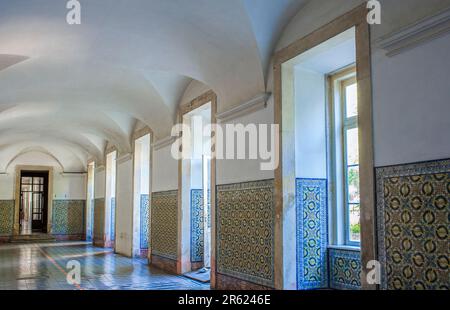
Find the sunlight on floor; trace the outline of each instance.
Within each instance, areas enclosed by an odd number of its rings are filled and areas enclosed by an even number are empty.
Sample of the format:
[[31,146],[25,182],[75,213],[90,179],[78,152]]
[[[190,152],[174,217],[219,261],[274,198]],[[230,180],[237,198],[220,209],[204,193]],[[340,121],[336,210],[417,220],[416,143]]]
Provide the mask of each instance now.
[[[146,259],[131,259],[114,253],[110,250],[94,247],[88,243],[80,242],[65,242],[63,243],[19,244],[0,246],[0,290],[74,290],[78,289],[97,290],[209,290],[209,285],[180,276],[169,274],[155,268],[148,266]],[[70,269],[65,267],[70,260],[77,260],[81,266],[81,286],[72,285],[67,282],[66,277]]]

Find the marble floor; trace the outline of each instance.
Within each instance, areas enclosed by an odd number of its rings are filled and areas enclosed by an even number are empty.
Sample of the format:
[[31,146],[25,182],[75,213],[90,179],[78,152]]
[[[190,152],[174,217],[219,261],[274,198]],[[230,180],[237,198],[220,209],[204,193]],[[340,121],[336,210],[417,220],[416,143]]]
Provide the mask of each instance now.
[[[0,245],[0,290],[204,290],[209,289],[209,285],[185,277],[169,274],[155,268],[149,267],[146,259],[132,259],[113,253],[111,249],[96,248],[86,242],[64,242],[62,243],[10,244]],[[69,284],[66,279],[72,268],[67,264],[72,261],[79,262],[81,271],[81,284]]]

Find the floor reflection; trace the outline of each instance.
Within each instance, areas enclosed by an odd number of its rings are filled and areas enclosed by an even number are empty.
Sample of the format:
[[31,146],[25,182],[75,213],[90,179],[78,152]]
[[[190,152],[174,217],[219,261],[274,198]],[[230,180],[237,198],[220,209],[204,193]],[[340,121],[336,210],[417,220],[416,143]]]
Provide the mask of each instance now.
[[[102,248],[97,248],[87,243],[79,242],[66,242],[64,243],[32,244],[9,244],[0,246],[0,290],[74,290],[79,289],[98,290],[110,290],[200,290],[209,289],[209,285],[180,276],[171,275],[155,268],[149,267],[145,259],[132,259],[116,254]],[[68,271],[67,263],[72,260],[79,261],[81,268],[81,285],[79,286],[69,284],[66,279]]]

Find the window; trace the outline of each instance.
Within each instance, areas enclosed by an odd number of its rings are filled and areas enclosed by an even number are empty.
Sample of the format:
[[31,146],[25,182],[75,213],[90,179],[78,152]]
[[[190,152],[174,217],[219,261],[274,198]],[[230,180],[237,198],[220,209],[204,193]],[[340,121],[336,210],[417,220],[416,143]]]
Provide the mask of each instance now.
[[150,133],[148,133],[135,140],[134,153],[134,168],[133,205],[133,230],[132,255],[138,257],[146,257],[148,252],[149,240],[148,236],[149,221],[150,168],[151,138]]
[[341,82],[341,97],[343,109],[343,118],[342,122],[343,126],[343,156],[344,162],[343,166],[344,178],[344,190],[345,240],[348,245],[359,245],[360,239],[360,214],[359,157],[358,129],[357,116],[357,89],[356,78],[352,77]]
[[105,215],[107,219],[105,223],[105,234],[109,234],[109,241],[114,242],[115,238],[116,200],[116,167],[117,151],[115,150],[107,154],[106,159],[106,188],[105,195],[106,203],[105,201],[106,210]]
[[87,194],[86,207],[87,205],[86,212],[86,237],[87,241],[92,241],[93,237],[93,233],[94,211],[94,201],[95,197],[94,193],[95,187],[95,162],[88,163],[87,182]]
[[360,246],[360,189],[359,166],[359,151],[358,106],[356,72],[354,68],[350,69],[345,69],[331,76],[330,75],[333,97],[333,113],[332,126],[333,137],[331,146],[334,150],[333,163],[333,167],[335,175],[334,181],[335,185],[336,224],[333,230],[336,234],[335,243],[352,246]]

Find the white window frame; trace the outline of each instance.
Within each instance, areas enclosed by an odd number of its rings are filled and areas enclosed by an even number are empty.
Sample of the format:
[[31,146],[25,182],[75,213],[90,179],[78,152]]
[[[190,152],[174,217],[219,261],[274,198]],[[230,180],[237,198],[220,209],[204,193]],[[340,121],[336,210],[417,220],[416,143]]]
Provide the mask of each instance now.
[[328,156],[329,164],[329,174],[330,178],[329,183],[330,241],[330,245],[337,246],[360,247],[360,242],[350,241],[350,205],[348,201],[347,168],[347,154],[346,131],[354,128],[358,128],[358,114],[346,119],[346,114],[345,87],[356,82],[356,67],[352,65],[332,73],[328,74],[328,87],[329,91],[328,98],[328,140],[329,152]]
[[349,86],[357,83],[355,75],[349,78],[344,79],[339,82],[340,86],[341,103],[342,119],[341,118],[342,126],[342,147],[341,145],[343,160],[343,185],[344,191],[343,195],[344,217],[344,229],[345,245],[354,246],[360,247],[360,241],[352,241],[350,238],[350,211],[351,205],[361,203],[350,203],[349,200],[348,175],[348,167],[358,167],[359,172],[359,159],[357,164],[353,165],[349,165],[347,160],[348,156],[347,151],[347,131],[354,129],[358,129],[358,114],[347,118],[346,101],[346,88]]

